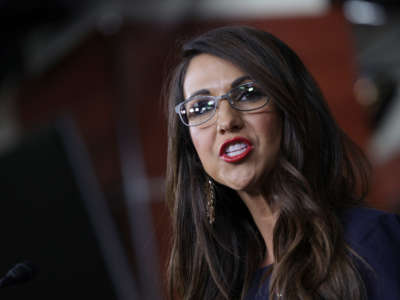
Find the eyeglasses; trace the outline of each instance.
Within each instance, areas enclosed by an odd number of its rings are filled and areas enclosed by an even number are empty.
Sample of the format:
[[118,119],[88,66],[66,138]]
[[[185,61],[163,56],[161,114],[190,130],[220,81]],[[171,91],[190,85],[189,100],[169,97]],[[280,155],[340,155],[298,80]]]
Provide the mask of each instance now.
[[228,101],[232,108],[241,111],[250,111],[259,109],[268,104],[271,99],[257,87],[254,82],[248,82],[234,88],[227,93],[219,96],[201,95],[196,95],[181,102],[175,106],[175,111],[179,116],[183,124],[187,126],[197,126],[203,124],[212,119],[216,112],[220,100],[225,99]]

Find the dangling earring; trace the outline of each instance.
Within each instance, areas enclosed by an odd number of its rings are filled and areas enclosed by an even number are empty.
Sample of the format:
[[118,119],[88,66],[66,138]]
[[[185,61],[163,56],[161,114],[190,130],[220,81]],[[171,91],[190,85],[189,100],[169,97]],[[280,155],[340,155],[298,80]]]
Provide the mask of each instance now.
[[206,209],[207,213],[207,217],[210,225],[212,225],[215,221],[215,187],[213,182],[209,177],[208,179],[208,185],[207,202]]

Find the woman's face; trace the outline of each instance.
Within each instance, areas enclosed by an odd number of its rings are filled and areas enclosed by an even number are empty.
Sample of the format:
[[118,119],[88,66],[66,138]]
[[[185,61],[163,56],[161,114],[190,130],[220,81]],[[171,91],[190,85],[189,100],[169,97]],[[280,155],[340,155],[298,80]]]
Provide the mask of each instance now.
[[[258,110],[245,112],[236,110],[225,100],[220,100],[216,114],[212,120],[202,125],[189,128],[192,141],[206,173],[216,181],[237,191],[253,192],[258,193],[262,183],[267,177],[274,165],[280,148],[281,132],[281,121],[274,107],[271,102]],[[183,86],[185,98],[189,97],[195,93],[199,92],[215,96],[221,95],[229,92],[234,81],[246,75],[243,71],[231,63],[215,56],[207,54],[201,54],[194,57],[189,64]],[[250,81],[245,79],[242,83]]]

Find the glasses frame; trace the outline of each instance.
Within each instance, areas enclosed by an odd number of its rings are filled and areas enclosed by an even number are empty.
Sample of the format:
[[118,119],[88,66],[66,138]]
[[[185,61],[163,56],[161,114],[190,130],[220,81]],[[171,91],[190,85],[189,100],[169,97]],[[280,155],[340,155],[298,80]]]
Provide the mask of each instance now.
[[240,109],[234,106],[234,101],[231,97],[232,93],[236,90],[244,87],[253,85],[256,83],[252,81],[240,85],[233,88],[227,93],[219,96],[206,95],[204,96],[215,101],[215,106],[210,117],[203,121],[197,124],[187,124],[184,120],[180,112],[182,106],[191,101],[192,101],[195,96],[187,99],[179,103],[175,107],[175,111],[179,116],[181,121],[185,126],[192,127],[198,126],[203,124],[211,120],[215,115],[221,99],[226,99],[232,108],[239,111],[253,111],[261,108],[267,105],[270,101],[270,97],[265,93],[266,100],[264,104],[258,107],[250,109]]

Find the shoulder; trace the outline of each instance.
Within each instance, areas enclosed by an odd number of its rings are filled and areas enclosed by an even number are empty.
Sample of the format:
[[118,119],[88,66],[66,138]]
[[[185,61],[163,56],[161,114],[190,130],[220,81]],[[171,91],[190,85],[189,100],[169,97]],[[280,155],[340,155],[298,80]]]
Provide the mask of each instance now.
[[372,257],[376,260],[384,260],[388,257],[394,256],[400,262],[399,258],[397,258],[398,254],[400,251],[400,217],[395,214],[364,207],[359,207],[346,210],[341,216],[344,228],[345,239],[350,246],[359,252],[362,256]]
[[375,209],[364,207],[357,207],[346,210],[341,216],[344,228],[345,236],[347,241],[353,243],[365,243],[372,239],[382,239],[393,236],[400,238],[400,217],[395,214],[382,211]]
[[[353,208],[344,212],[341,217],[343,222],[346,241],[355,252],[363,258],[370,268],[365,268],[361,266],[360,270],[364,278],[367,289],[371,299],[400,299],[400,218],[398,215],[368,208]],[[373,272],[368,271],[372,268]]]

